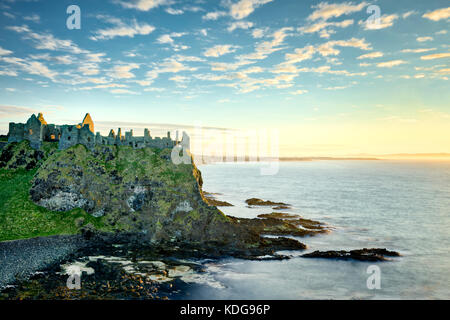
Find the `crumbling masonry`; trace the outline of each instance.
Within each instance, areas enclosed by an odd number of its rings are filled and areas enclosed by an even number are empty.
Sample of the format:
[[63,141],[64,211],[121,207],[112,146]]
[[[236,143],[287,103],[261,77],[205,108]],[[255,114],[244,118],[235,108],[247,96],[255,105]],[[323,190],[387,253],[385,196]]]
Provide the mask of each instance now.
[[78,144],[84,145],[90,149],[96,145],[117,145],[130,146],[134,148],[141,148],[150,147],[162,149],[167,148],[171,148],[180,143],[184,148],[189,149],[190,139],[188,135],[183,131],[182,141],[178,141],[178,133],[175,141],[170,138],[170,132],[167,133],[167,137],[162,138],[158,137],[152,138],[148,129],[145,129],[143,137],[133,137],[133,130],[127,131],[123,137],[120,127],[117,134],[112,129],[107,137],[101,136],[99,131],[94,135],[94,124],[88,112],[81,123],[77,125],[61,125],[47,124],[41,112],[37,116],[33,114],[26,123],[9,123],[8,143],[29,140],[31,148],[39,149],[44,141],[55,142],[59,142],[59,149],[65,149]]

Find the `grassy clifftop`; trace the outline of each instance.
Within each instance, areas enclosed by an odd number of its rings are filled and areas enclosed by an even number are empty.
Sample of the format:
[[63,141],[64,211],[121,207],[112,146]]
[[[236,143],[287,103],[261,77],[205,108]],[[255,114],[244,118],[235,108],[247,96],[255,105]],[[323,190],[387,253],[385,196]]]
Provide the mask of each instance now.
[[98,219],[91,216],[81,209],[75,209],[63,214],[49,210],[35,204],[30,198],[29,192],[31,187],[33,178],[37,171],[37,169],[51,154],[57,150],[57,144],[53,143],[45,143],[42,150],[36,151],[31,149],[27,141],[11,144],[6,147],[0,155],[0,241],[28,238],[39,236],[55,235],[60,234],[73,234],[78,233],[83,224],[90,223],[100,229],[105,229],[102,219]]
[[40,236],[56,235],[61,234],[75,234],[79,232],[80,228],[83,224],[90,223],[99,229],[106,229],[101,218],[95,218],[88,214],[83,209],[75,209],[63,214],[49,210],[37,205],[31,201],[29,194],[32,179],[37,170],[35,169],[28,171],[21,169],[14,171],[4,169],[0,169],[0,241],[28,238]]

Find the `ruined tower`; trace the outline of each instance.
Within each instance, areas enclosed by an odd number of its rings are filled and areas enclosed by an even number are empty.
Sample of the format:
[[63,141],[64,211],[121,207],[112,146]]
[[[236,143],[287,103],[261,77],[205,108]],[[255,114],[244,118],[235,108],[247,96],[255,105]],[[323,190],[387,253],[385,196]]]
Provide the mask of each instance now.
[[89,113],[86,113],[86,114],[81,124],[79,124],[80,128],[83,128],[84,126],[88,126],[90,131],[93,133],[94,133],[94,124],[92,119]]
[[37,115],[37,116],[33,114],[27,121],[25,124],[21,124],[9,123],[9,135],[8,142],[19,142],[23,140],[27,140],[30,142],[30,146],[35,149],[39,149],[46,133],[47,122],[44,120],[42,112]]

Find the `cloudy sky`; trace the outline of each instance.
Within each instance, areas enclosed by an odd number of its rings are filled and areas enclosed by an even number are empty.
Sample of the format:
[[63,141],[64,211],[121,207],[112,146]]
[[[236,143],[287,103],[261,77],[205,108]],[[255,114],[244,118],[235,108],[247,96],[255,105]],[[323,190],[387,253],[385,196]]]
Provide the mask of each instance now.
[[[212,128],[274,130],[279,131],[281,155],[347,155],[360,154],[450,152],[450,94],[448,78],[450,73],[450,9],[448,0],[317,1],[313,0],[88,0],[71,1],[59,0],[4,0],[0,5],[0,133],[7,134],[9,121],[24,122],[31,112],[43,112],[47,122],[58,124],[80,122],[85,112],[90,112],[99,130],[105,135],[110,127],[134,128],[139,134],[145,126],[190,128],[200,125]],[[80,7],[81,29],[69,29],[67,7],[75,3]]]

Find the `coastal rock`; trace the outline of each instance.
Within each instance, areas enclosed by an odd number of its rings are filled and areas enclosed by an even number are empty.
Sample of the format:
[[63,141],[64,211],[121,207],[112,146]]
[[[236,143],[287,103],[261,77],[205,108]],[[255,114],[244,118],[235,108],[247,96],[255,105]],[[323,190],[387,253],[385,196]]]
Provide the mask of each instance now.
[[346,251],[343,250],[339,251],[314,251],[314,252],[302,255],[302,257],[309,258],[324,258],[346,260],[371,261],[384,261],[389,260],[384,256],[395,257],[401,256],[398,252],[388,250],[384,248],[372,248],[370,249],[364,248],[362,249]]
[[204,191],[203,194],[204,197],[207,203],[212,206],[220,207],[229,206],[233,206],[232,204],[225,201],[221,201],[216,199],[215,196],[216,194],[209,193]]
[[274,210],[278,210],[289,209],[292,207],[285,205],[279,205],[281,206],[277,206],[272,208]]
[[285,203],[279,202],[275,202],[268,200],[264,200],[256,198],[251,198],[244,201],[246,202],[248,206],[279,206],[290,207],[290,205]]
[[[300,237],[311,236],[323,233],[328,233],[329,229],[320,222],[296,217],[291,214],[289,219],[277,217],[278,213],[264,215],[258,215],[262,218],[254,219],[230,217],[247,229],[262,235],[274,235],[278,236],[287,235],[291,235]],[[284,218],[287,214],[283,214]]]
[[273,213],[265,214],[261,214],[256,217],[263,218],[269,218],[286,219],[295,219],[300,217],[300,216],[296,214],[277,212],[271,212]]

